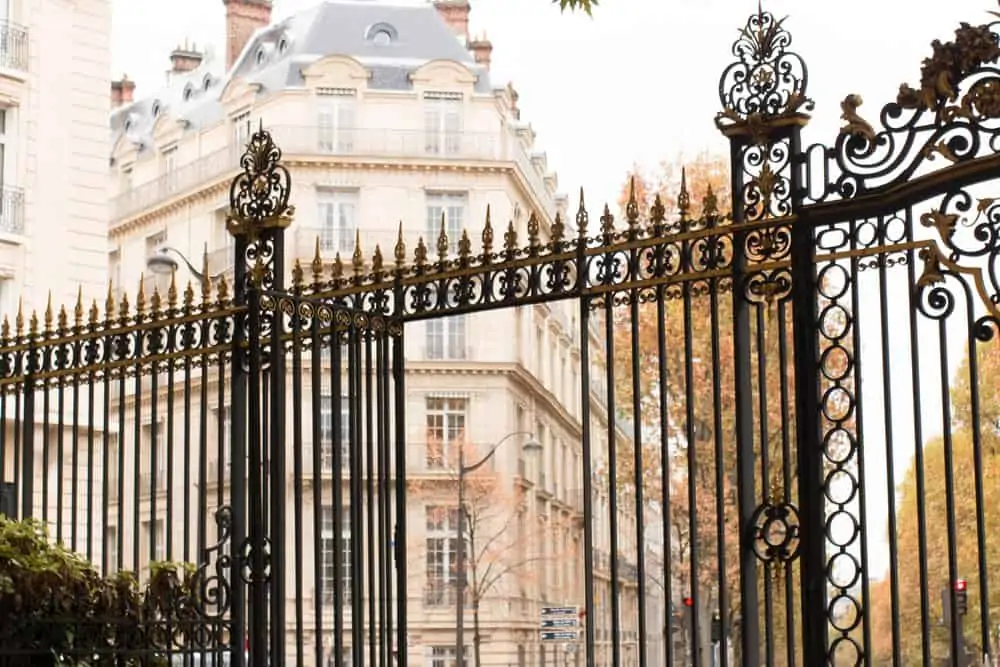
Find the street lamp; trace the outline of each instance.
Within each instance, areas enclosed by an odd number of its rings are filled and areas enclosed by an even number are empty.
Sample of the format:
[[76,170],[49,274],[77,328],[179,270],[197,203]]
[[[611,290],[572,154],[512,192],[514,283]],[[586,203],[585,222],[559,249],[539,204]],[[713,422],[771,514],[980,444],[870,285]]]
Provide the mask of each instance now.
[[[207,280],[213,281],[221,277],[221,273],[215,276],[208,277],[191,263],[181,251],[169,246],[161,246],[146,259],[146,266],[152,273],[160,275],[170,275],[178,269],[179,265],[177,258],[184,264],[194,278],[203,284]],[[207,267],[207,242],[204,249],[205,264]]]
[[464,603],[465,581],[465,548],[464,537],[465,531],[464,486],[465,476],[479,469],[489,461],[504,442],[513,437],[521,435],[529,436],[521,448],[527,454],[532,455],[541,451],[542,447],[540,443],[534,439],[534,434],[526,431],[516,431],[508,434],[496,443],[484,457],[477,462],[467,466],[464,461],[464,449],[459,446],[458,479],[458,538],[457,543],[456,566],[459,585],[456,603],[456,667],[465,667],[464,642]]

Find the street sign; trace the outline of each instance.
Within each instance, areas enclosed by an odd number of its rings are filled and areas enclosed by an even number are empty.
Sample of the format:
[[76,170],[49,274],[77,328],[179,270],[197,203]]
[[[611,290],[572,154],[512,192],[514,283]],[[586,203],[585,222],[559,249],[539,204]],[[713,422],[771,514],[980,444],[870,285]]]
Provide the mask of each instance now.
[[577,631],[543,631],[541,634],[541,641],[575,641],[578,639],[578,635]]
[[577,618],[565,617],[563,618],[552,618],[542,619],[541,624],[542,628],[576,628],[578,624]]
[[578,615],[578,608],[574,606],[567,606],[563,607],[543,607],[541,610],[541,617],[554,616],[574,616]]

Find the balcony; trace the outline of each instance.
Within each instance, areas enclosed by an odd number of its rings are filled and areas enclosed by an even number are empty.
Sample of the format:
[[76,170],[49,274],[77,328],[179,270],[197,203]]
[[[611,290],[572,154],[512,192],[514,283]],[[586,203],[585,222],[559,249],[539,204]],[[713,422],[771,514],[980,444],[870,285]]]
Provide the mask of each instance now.
[[23,235],[25,230],[24,219],[24,189],[4,185],[0,187],[0,233],[6,234]]
[[28,66],[28,53],[29,37],[26,27],[6,21],[0,21],[0,69],[11,70],[19,72],[27,72]]
[[[549,213],[554,214],[555,208],[554,197],[548,193],[542,178],[519,142],[511,134],[504,132],[429,133],[422,130],[360,128],[332,134],[316,126],[276,126],[268,128],[287,160],[291,156],[336,157],[351,159],[411,159],[438,161],[466,160],[479,161],[509,161],[517,164]],[[113,199],[111,211],[112,220],[117,221],[159,204],[173,197],[237,173],[241,148],[228,146],[197,159],[153,180],[128,189]],[[353,252],[353,238],[349,248]]]

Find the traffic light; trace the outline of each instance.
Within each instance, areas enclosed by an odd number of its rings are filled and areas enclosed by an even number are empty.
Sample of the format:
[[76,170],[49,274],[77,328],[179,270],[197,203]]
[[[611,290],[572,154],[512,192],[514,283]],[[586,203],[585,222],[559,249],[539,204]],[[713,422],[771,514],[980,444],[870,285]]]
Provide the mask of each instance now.
[[716,644],[722,641],[722,624],[720,616],[718,612],[714,612],[711,623],[711,643]]
[[956,611],[959,616],[964,616],[967,612],[967,580],[963,579],[957,579],[954,583],[956,606]]

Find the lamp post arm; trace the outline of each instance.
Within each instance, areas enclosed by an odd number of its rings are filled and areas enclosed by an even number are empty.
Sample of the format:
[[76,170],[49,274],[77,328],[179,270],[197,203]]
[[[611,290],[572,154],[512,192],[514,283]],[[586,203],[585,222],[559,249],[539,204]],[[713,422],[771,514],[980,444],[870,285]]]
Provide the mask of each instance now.
[[460,451],[460,471],[462,475],[470,473],[480,468],[488,462],[494,455],[500,446],[506,441],[512,437],[522,435],[533,435],[528,431],[516,431],[507,434],[493,446],[485,456],[477,462],[468,466],[462,465],[463,458]]
[[168,246],[161,247],[161,251],[166,252],[171,252],[183,262],[194,278],[201,282],[205,281],[205,275],[195,267],[193,265],[182,252],[175,248]]

